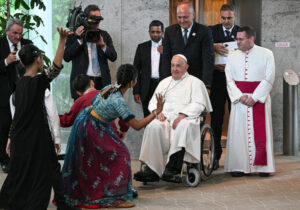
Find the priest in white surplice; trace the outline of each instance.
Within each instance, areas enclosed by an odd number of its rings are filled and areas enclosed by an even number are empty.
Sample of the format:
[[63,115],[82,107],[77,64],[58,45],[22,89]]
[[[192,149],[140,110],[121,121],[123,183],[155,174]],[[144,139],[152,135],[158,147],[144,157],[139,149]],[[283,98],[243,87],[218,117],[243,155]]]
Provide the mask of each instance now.
[[[144,132],[143,140],[139,160],[146,164],[145,169],[135,173],[134,178],[138,181],[158,181],[161,176],[166,179],[170,179],[180,172],[183,160],[192,163],[200,163],[200,119],[199,115],[204,111],[211,112],[212,110],[208,94],[205,86],[203,82],[197,78],[187,73],[188,66],[186,58],[183,55],[179,54],[173,57],[171,61],[171,76],[161,81],[155,91],[155,93],[160,93],[164,96],[165,102],[163,110],[146,128]],[[152,112],[156,107],[156,98],[154,94],[149,104],[149,111]]]
[[247,174],[258,172],[260,176],[269,176],[269,174],[275,172],[273,150],[273,141],[271,111],[271,103],[270,92],[272,88],[275,76],[275,65],[273,53],[267,49],[254,44],[255,33],[251,27],[244,26],[239,29],[237,35],[237,43],[239,49],[229,56],[225,69],[228,93],[231,100],[231,110],[228,131],[227,145],[226,148],[225,172],[230,172],[235,177]]

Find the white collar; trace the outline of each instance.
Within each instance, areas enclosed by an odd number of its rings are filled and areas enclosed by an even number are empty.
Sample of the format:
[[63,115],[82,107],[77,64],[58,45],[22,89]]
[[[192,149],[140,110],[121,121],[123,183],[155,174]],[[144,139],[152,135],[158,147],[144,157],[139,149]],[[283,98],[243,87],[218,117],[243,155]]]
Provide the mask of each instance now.
[[[12,43],[8,37],[7,35],[6,37],[10,48],[13,48],[14,44]],[[18,49],[22,48],[21,47],[21,43],[20,40],[17,44]]]
[[152,47],[157,47],[161,45],[162,45],[162,39],[160,39],[159,42],[153,42],[155,41],[151,40]]
[[234,26],[234,24],[230,29],[226,29],[222,24],[223,32],[225,32],[225,30],[230,31],[230,34],[232,30]]
[[176,83],[177,83],[183,80],[189,75],[187,71],[180,79],[176,80],[173,79],[173,77],[172,77],[172,81]]
[[[186,30],[188,30],[188,34],[189,34],[192,28],[193,24],[192,22],[191,26]],[[181,27],[181,29],[182,33],[183,33],[185,29]]]
[[241,51],[246,54],[250,54],[252,51],[253,53],[253,51],[257,46],[254,44],[252,48],[246,51]]

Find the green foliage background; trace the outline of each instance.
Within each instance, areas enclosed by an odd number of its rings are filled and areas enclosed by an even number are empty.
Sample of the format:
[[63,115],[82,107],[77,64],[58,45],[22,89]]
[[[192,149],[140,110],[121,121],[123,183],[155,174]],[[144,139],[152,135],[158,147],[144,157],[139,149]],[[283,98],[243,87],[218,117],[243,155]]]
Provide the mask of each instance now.
[[[58,77],[52,82],[52,92],[54,96],[57,106],[59,113],[67,112],[73,103],[73,99],[71,98],[70,91],[70,79],[69,81],[71,70],[72,64],[70,61],[69,63],[63,62],[64,67],[62,71]],[[62,27],[66,27],[67,20],[70,8],[73,8],[73,4],[74,4],[73,0],[63,0],[65,1],[57,0],[52,0],[52,49],[55,54],[58,43],[59,37],[56,28],[57,26]]]
[[[38,16],[34,14],[30,14],[29,11],[35,8],[37,8],[45,11],[47,9],[46,8],[42,0],[0,0],[0,36],[4,36],[5,35],[5,31],[6,23],[8,18],[16,18],[20,19],[23,23],[24,24],[23,37],[28,38],[29,36],[29,31],[34,31],[39,38],[45,43],[47,43],[47,42],[43,36],[39,34],[38,29],[39,26],[44,24],[43,20]],[[49,58],[47,56],[43,56],[46,65],[49,66],[50,62]],[[9,3],[9,10],[7,7],[7,3]]]

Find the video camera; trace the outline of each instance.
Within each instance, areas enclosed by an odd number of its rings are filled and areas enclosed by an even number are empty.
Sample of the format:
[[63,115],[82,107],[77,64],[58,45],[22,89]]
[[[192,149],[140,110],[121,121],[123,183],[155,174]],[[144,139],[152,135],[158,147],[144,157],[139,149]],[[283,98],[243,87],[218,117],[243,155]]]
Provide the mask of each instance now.
[[70,9],[68,19],[68,21],[66,25],[71,31],[75,32],[78,27],[80,26],[84,26],[84,28],[85,32],[82,34],[80,38],[84,38],[87,42],[91,42],[95,43],[99,41],[101,33],[99,29],[95,30],[90,30],[88,26],[98,24],[103,20],[103,16],[93,16],[87,17],[85,13],[82,10],[81,4],[80,6],[76,7],[73,8],[75,9]]

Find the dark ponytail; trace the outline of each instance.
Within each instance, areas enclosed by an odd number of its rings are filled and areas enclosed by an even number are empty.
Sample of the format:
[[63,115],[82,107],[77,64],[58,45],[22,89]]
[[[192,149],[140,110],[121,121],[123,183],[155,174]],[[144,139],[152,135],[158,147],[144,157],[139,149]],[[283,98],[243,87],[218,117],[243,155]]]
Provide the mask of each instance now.
[[107,99],[109,95],[110,95],[118,91],[122,88],[124,87],[130,82],[135,80],[137,76],[137,72],[135,66],[134,66],[131,64],[122,64],[118,69],[116,77],[117,77],[117,84],[116,86],[112,86],[102,97],[105,99]]
[[22,47],[18,54],[21,62],[25,67],[28,67],[33,64],[36,58],[42,55],[40,49],[33,45],[34,44],[29,44]]

